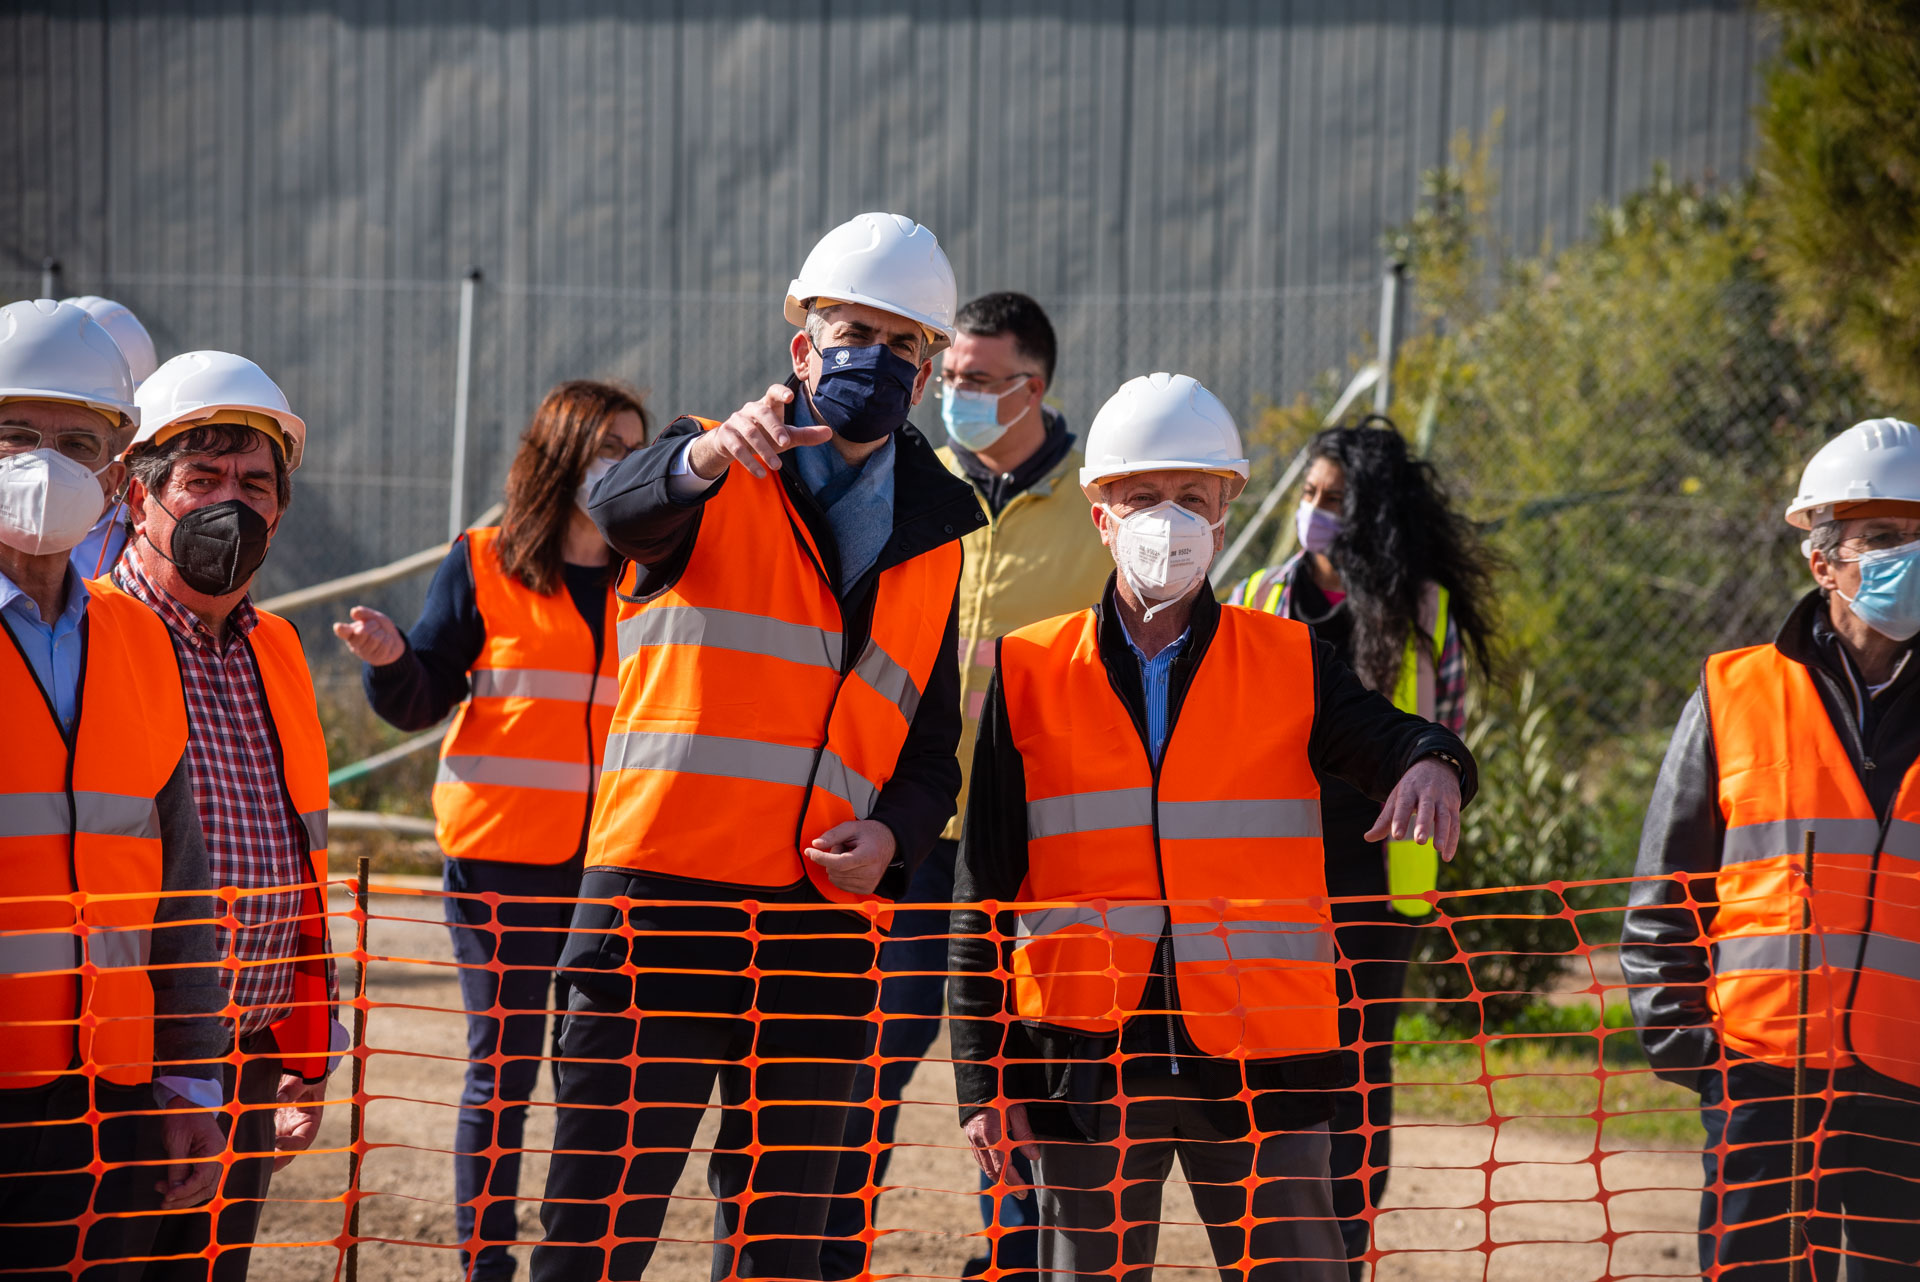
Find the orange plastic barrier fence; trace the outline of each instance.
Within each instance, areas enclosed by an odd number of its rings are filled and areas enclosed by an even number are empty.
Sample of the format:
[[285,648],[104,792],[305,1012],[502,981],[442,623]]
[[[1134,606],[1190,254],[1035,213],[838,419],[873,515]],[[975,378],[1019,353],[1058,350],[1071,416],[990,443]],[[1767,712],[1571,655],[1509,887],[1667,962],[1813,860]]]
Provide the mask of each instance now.
[[[1817,1037],[1802,1074],[1722,1053],[1700,1074],[1706,1097],[1654,1075],[1631,1027],[1618,940],[1629,880],[1443,893],[1425,920],[1335,900],[1377,933],[1365,957],[1336,952],[1348,1069],[1373,1048],[1364,1112],[1335,1112],[1332,1140],[1319,1139],[1311,1119],[1343,1103],[1339,1082],[1302,1082],[1271,1109],[1229,1059],[1237,1088],[1205,1107],[1182,1096],[1209,1091],[1188,1057],[1179,1076],[1117,1046],[1086,1072],[1108,1071],[1108,1113],[1032,1098],[1037,1113],[1119,1131],[1089,1142],[1043,1141],[1040,1170],[1093,1196],[1059,1196],[1049,1215],[1102,1214],[1066,1236],[1055,1266],[1100,1276],[1156,1257],[1162,1270],[1237,1268],[1250,1277],[1345,1277],[1346,1261],[1267,1251],[1273,1242],[1327,1241],[1329,1155],[1345,1168],[1330,1190],[1357,1222],[1375,1279],[1474,1278],[1559,1282],[1659,1276],[1829,1277],[1840,1256],[1856,1271],[1920,1258],[1920,1090],[1849,1070],[1829,1072]],[[738,1252],[781,1236],[779,1216],[829,1214],[825,1253],[866,1277],[1019,1277],[1035,1201],[1008,1208],[1006,1182],[986,1189],[958,1117],[948,1030],[868,999],[853,1097],[761,1092],[808,1042],[808,1010],[781,1003],[809,973],[781,966],[796,941],[856,942],[867,964],[841,977],[852,983],[946,982],[945,964],[884,971],[878,949],[890,920],[897,940],[944,950],[949,930],[939,920],[866,911],[864,936],[827,923],[818,904],[636,904],[609,903],[616,952],[632,943],[635,910],[709,911],[746,960],[718,967],[701,950],[712,927],[686,927],[655,959],[684,947],[682,965],[614,966],[604,974],[634,985],[633,1006],[672,1036],[596,1063],[648,1082],[669,1074],[719,1073],[718,1096],[679,1101],[686,1130],[632,1135],[632,1100],[569,1100],[601,1109],[599,1193],[551,1190],[606,1213],[635,1160],[684,1164],[658,1230],[636,1245],[612,1217],[578,1277],[624,1276],[621,1251],[647,1246],[649,1278],[705,1277],[716,1241]],[[587,1063],[557,1042],[551,967],[500,959],[501,930],[565,942],[572,901],[450,894],[422,877],[334,882],[327,907],[340,974],[339,1018],[353,1036],[327,1086],[318,1139],[274,1175],[251,1246],[255,1278],[459,1277],[463,1252],[486,1269],[538,1242],[557,1114],[552,1075]],[[114,1181],[165,1179],[167,1110],[113,1085],[110,1064],[69,1065],[56,1083],[22,1085],[20,1050],[49,1025],[0,1005],[0,1241],[45,1243],[48,1222],[66,1227],[71,1255],[52,1271],[79,1276],[89,1248],[136,1219],[164,1226],[133,1241],[139,1258],[164,1258],[168,1241],[210,1261],[248,1244],[205,1231],[238,1204],[225,1190],[203,1207],[163,1212],[102,1197]],[[804,1190],[750,1186],[729,1207],[705,1183],[707,1158],[782,1161],[816,1181]],[[0,993],[52,977],[87,986],[111,960],[79,947],[64,968],[0,930],[0,957],[42,959],[0,976]],[[1810,991],[1840,993],[1865,956],[1830,955],[1814,914]],[[750,985],[759,1008],[673,1007],[694,980]],[[1356,996],[1356,967],[1382,966],[1413,955],[1404,998]],[[908,1070],[885,1174],[876,1178],[883,1082]],[[162,1065],[159,1076],[234,1074],[268,1054],[256,1042],[195,1066]],[[794,1145],[791,1130],[858,1114],[851,1144]],[[472,1227],[456,1231],[455,1161],[468,1162]],[[1806,1014],[1823,1037],[1845,1035],[1830,995]],[[729,1051],[692,1026],[730,1018],[744,1030]],[[1362,1014],[1376,1004],[1398,1014],[1392,1034],[1372,1038]],[[925,1054],[890,1055],[889,1044],[912,1032],[938,1035]],[[1698,940],[1669,945],[1676,967],[1704,960]],[[1698,919],[1711,879],[1674,895]],[[153,988],[166,992],[180,966],[148,963]],[[990,937],[1006,958],[1017,942],[1002,915]],[[215,924],[232,930],[237,892],[227,891]],[[774,1044],[762,1025],[786,1020],[797,1039]],[[211,1156],[229,1176],[248,1160],[229,1149]],[[41,902],[88,921],[86,899]],[[0,1274],[41,1262],[0,1250]],[[1236,974],[1230,923],[1217,964]],[[503,908],[552,923],[499,925]],[[1269,925],[1299,916],[1299,904],[1271,906]],[[998,1243],[1005,1254],[977,1275],[967,1270]],[[226,1125],[259,1107],[227,1100]],[[1186,1077],[1168,1096],[1131,1092]],[[107,1017],[63,1021],[88,1036]],[[1027,913],[1050,905],[958,905]],[[1531,952],[1478,947],[1518,937]],[[163,1227],[198,1217],[199,1237]],[[1363,1188],[1390,1168],[1377,1203]],[[457,951],[448,918],[470,923]],[[25,900],[0,898],[8,922]]]

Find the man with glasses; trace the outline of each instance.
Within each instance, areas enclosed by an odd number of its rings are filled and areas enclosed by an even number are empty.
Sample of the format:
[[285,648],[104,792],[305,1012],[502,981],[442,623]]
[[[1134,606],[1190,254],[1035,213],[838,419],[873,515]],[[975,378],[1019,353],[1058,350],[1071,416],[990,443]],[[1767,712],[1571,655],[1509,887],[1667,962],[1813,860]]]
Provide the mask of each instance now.
[[[965,537],[958,615],[962,734],[958,757],[962,773],[961,814],[980,710],[992,674],[994,639],[1012,630],[1074,609],[1098,597],[1113,566],[1073,481],[1085,458],[1064,416],[1043,403],[1054,375],[1058,345],[1048,316],[1024,293],[997,292],[971,300],[956,314],[956,338],[943,358],[940,379],[946,442],[940,458],[973,487],[990,519]],[[899,911],[881,953],[879,1052],[884,1059],[875,1091],[872,1071],[863,1067],[855,1098],[875,1105],[852,1110],[823,1263],[823,1279],[854,1278],[866,1270],[868,1245],[857,1236],[872,1212],[873,1195],[855,1196],[883,1184],[904,1088],[938,1035],[945,996],[949,913],[961,819],[955,816],[918,869],[901,903],[929,906]],[[979,1276],[996,1261],[1004,1277],[1017,1280],[1035,1268],[1037,1247],[1030,1202],[1008,1194],[998,1206],[1001,1236],[996,1252],[970,1260],[963,1276]],[[982,1216],[988,1228],[995,1224],[995,1199],[982,1194]],[[871,1164],[863,1149],[876,1134],[881,1148]]]
[[221,1135],[210,1111],[224,1102],[214,1059],[224,1051],[208,863],[186,761],[187,726],[182,691],[164,629],[145,608],[106,583],[87,584],[68,561],[126,475],[116,457],[139,419],[127,363],[107,332],[78,307],[38,299],[0,308],[0,703],[7,711],[0,755],[0,1025],[0,1268],[101,1279],[136,1277],[158,1227],[156,1212],[194,1206],[211,1196],[217,1174]]
[[1833,1276],[1840,1255],[1850,1279],[1915,1279],[1920,1240],[1920,874],[1920,666],[1911,661],[1920,626],[1920,428],[1888,417],[1860,423],[1827,444],[1809,463],[1786,520],[1810,535],[1802,545],[1816,587],[1801,599],[1771,643],[1712,655],[1675,731],[1647,814],[1621,956],[1641,1039],[1656,1071],[1699,1092],[1707,1140],[1699,1238],[1700,1268],[1734,1282],[1768,1282],[1795,1274],[1811,1247],[1819,1278]]

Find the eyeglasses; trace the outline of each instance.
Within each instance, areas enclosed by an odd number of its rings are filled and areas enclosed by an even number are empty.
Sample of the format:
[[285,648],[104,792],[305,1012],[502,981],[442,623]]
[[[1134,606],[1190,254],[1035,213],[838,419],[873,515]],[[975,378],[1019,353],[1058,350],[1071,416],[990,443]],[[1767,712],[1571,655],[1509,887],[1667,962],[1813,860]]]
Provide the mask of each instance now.
[[635,449],[616,436],[610,434],[601,438],[596,453],[596,458],[618,462],[627,458]]
[[28,453],[43,448],[52,448],[62,455],[92,470],[97,470],[112,458],[111,443],[96,432],[83,429],[62,429],[44,433],[36,429],[14,424],[0,424],[0,456]]
[[1920,542],[1920,530],[1888,530],[1843,539],[1837,546],[1837,551],[1852,554],[1835,558],[1843,562],[1856,560],[1861,556],[1906,547]]
[[940,375],[940,381],[943,386],[954,390],[981,391],[998,384],[1012,383],[1017,380],[1038,377],[1036,373],[1029,372],[1012,374],[999,378],[983,375],[951,373],[943,369]]

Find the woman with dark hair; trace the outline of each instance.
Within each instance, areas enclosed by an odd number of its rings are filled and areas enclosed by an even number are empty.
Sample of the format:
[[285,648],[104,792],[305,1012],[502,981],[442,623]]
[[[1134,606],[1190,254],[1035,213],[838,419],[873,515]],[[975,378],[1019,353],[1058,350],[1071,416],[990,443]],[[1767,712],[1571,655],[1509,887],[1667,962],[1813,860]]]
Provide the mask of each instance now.
[[[460,706],[443,743],[433,801],[444,868],[445,903],[467,1016],[470,1052],[455,1144],[456,1218],[464,1277],[498,1282],[514,1273],[515,1207],[526,1108],[546,1043],[546,1015],[566,1011],[567,987],[555,971],[579,889],[588,823],[617,686],[612,552],[585,511],[594,482],[646,440],[649,419],[638,394],[616,385],[581,380],[559,384],[541,401],[510,468],[501,526],[471,529],[454,544],[432,581],[420,619],[406,636],[381,612],[359,606],[334,631],[367,666],[362,677],[371,706],[384,719],[402,730],[424,730]],[[482,897],[500,895],[497,916]]]
[[[1391,421],[1371,415],[1359,427],[1324,430],[1312,440],[1295,528],[1301,549],[1283,564],[1261,570],[1234,587],[1227,601],[1302,621],[1332,646],[1368,687],[1391,697],[1399,708],[1462,731],[1469,658],[1484,676],[1493,670],[1495,630],[1492,578],[1499,561],[1482,546],[1471,523],[1453,509],[1432,465],[1412,454]],[[1431,846],[1366,841],[1379,807],[1337,779],[1323,779],[1321,803],[1327,878],[1340,956],[1353,965],[1342,973],[1342,1040],[1364,1042],[1353,1090],[1340,1092],[1331,1126],[1335,1202],[1356,1282],[1368,1247],[1367,1207],[1379,1205],[1390,1157],[1393,1037],[1418,921],[1431,907],[1418,896],[1434,886],[1438,862]]]

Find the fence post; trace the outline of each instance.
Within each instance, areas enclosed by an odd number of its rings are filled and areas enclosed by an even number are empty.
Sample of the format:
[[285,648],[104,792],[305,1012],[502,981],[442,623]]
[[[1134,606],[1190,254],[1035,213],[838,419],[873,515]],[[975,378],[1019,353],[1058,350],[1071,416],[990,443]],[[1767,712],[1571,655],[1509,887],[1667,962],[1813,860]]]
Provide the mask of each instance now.
[[362,854],[358,859],[355,888],[356,921],[354,1023],[352,1048],[349,1171],[347,1190],[346,1247],[344,1273],[345,1282],[358,1282],[359,1210],[359,1189],[363,1150],[363,1100],[365,1069],[366,991],[367,986],[369,901],[368,890],[370,858]]
[[471,267],[461,282],[458,321],[457,352],[448,536],[449,542],[458,539],[464,530],[465,480],[472,362],[473,320],[476,289],[482,274],[478,267]]
[[1398,339],[1397,328],[1400,287],[1405,273],[1405,263],[1397,258],[1388,261],[1382,277],[1377,364],[1379,375],[1373,390],[1373,411],[1383,415],[1388,414],[1391,401],[1393,368]]

